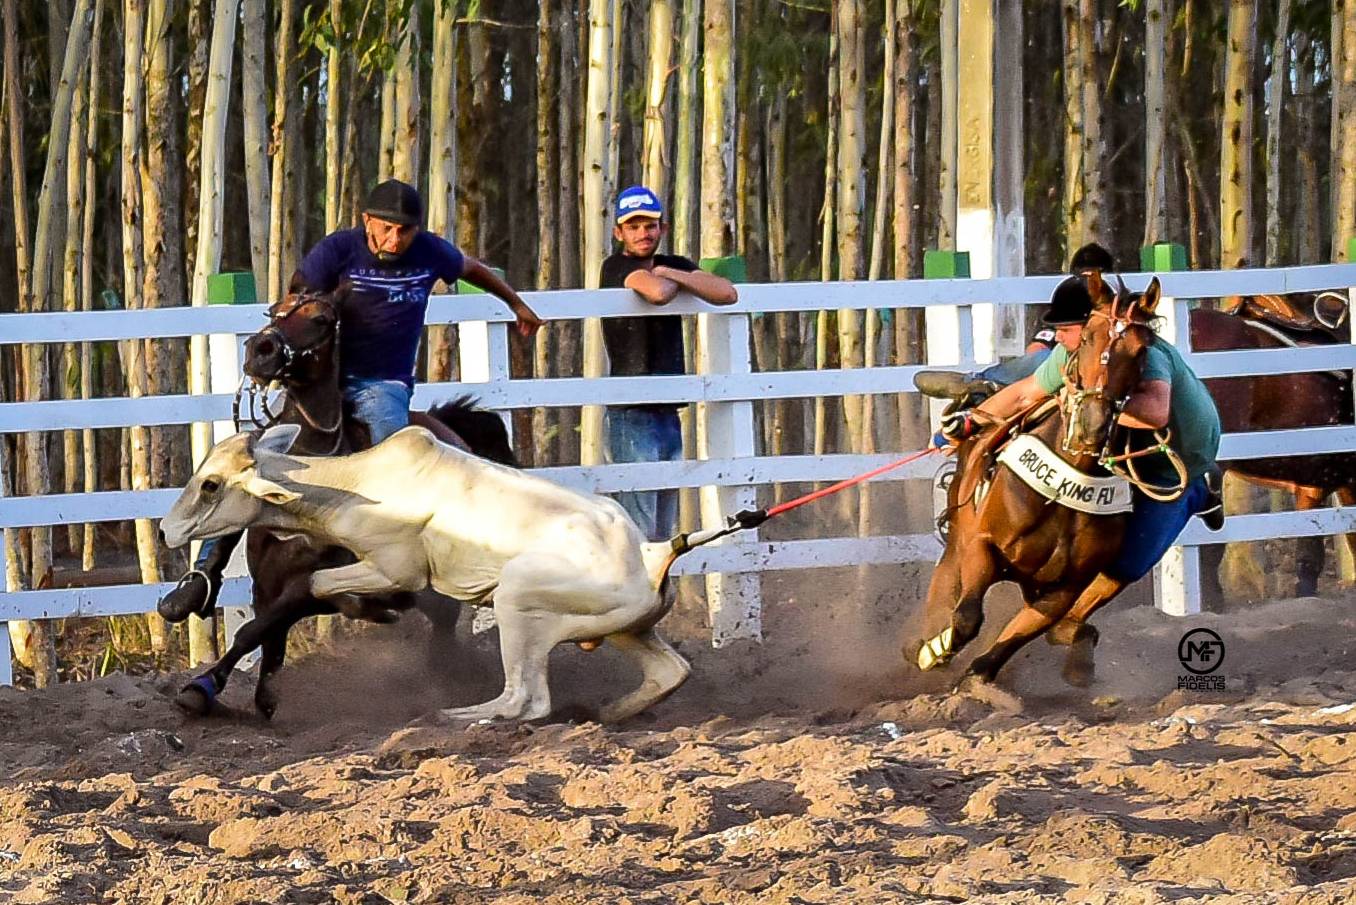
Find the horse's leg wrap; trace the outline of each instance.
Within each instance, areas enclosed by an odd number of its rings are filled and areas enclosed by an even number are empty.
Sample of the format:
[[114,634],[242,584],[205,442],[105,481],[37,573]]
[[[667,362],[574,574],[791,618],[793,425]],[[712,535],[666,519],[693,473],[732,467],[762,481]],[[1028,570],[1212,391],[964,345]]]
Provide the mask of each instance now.
[[175,701],[180,708],[191,714],[200,716],[205,715],[211,710],[220,691],[220,687],[212,673],[208,672],[191,680],[177,695]]
[[955,652],[953,645],[955,636],[955,631],[953,627],[949,626],[935,636],[923,642],[917,654],[917,665],[920,670],[927,671],[946,664],[951,660]]

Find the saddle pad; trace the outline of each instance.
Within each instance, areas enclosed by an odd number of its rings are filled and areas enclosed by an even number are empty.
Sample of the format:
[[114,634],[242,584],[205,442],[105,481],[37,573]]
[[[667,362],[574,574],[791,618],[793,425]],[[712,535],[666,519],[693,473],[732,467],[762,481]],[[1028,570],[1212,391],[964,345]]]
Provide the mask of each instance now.
[[1095,477],[1082,473],[1057,455],[1033,435],[1023,434],[1014,438],[1000,453],[998,460],[1026,484],[1044,497],[1073,509],[1092,514],[1108,515],[1129,512],[1132,507],[1132,491],[1128,482],[1118,477]]

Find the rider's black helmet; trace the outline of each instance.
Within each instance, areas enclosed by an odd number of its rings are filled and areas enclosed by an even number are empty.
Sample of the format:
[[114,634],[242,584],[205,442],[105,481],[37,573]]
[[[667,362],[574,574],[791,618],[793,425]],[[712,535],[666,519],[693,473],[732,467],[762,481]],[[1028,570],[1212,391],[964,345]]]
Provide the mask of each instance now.
[[1050,308],[1042,318],[1043,323],[1052,326],[1061,326],[1085,323],[1092,312],[1093,304],[1085,279],[1081,276],[1070,276],[1060,283],[1052,295]]

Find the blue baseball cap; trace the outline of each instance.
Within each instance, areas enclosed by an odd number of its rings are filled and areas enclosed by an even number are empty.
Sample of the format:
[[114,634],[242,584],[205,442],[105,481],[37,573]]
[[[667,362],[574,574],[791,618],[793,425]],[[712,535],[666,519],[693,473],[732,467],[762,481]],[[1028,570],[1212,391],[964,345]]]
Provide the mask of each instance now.
[[662,218],[663,208],[656,195],[646,187],[636,185],[626,188],[616,198],[615,221],[618,225],[636,217],[644,217],[656,219]]

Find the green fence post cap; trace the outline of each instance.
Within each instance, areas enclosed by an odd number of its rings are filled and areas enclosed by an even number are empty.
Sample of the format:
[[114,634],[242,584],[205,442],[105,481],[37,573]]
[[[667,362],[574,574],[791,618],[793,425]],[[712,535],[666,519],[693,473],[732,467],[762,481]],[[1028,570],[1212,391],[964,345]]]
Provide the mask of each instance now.
[[940,279],[971,278],[969,252],[932,249],[927,249],[924,254],[924,279]]
[[1188,269],[1185,247],[1177,243],[1156,243],[1140,249],[1140,260],[1141,270],[1145,272],[1159,272],[1182,271]]
[[1356,237],[1353,237],[1348,240],[1347,247],[1347,262],[1356,262]]
[[699,263],[700,269],[724,278],[733,283],[747,283],[747,273],[746,262],[743,256],[735,255],[731,256],[702,258]]
[[236,304],[257,303],[258,297],[253,272],[223,272],[207,275],[207,304]]
[[[485,294],[485,290],[462,279],[458,279],[454,290],[458,294]],[[488,269],[502,280],[505,279],[505,271],[500,268],[486,265]]]

